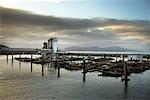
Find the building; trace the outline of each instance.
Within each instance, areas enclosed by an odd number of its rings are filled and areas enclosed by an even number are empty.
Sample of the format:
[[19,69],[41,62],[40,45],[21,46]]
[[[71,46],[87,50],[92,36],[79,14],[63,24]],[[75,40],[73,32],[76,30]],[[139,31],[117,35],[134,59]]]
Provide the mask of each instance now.
[[55,53],[58,51],[58,38],[51,38],[51,48],[54,54]]
[[51,49],[53,53],[56,53],[58,50],[58,38],[51,38],[47,41],[49,42],[44,42],[43,45],[43,49]]
[[44,42],[43,45],[43,49],[47,49],[48,47],[47,46],[47,42]]

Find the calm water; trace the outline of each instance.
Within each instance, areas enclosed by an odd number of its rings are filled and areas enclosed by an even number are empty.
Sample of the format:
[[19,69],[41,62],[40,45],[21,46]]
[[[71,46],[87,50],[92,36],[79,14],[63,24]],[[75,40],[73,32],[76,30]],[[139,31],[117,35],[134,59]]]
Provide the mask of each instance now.
[[15,59],[13,65],[10,58],[7,64],[6,57],[1,55],[0,60],[0,100],[122,100],[126,99],[131,100],[150,100],[150,70],[143,72],[145,73],[137,74],[132,74],[130,77],[131,80],[128,83],[127,88],[123,82],[121,82],[121,78],[105,77],[98,77],[97,72],[89,73],[86,76],[86,82],[82,82],[82,71],[68,71],[64,69],[61,69],[60,78],[57,77],[57,71],[56,69],[52,67],[47,65],[43,66],[44,68],[44,72],[42,75],[42,66],[40,65],[33,64],[32,71],[31,73],[31,64],[29,63],[25,63],[21,62],[21,64],[17,61]]

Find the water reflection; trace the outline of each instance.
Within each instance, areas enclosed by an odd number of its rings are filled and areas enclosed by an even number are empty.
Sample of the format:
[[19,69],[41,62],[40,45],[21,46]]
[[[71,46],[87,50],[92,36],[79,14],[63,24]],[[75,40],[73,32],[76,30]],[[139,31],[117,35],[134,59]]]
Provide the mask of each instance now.
[[47,71],[51,71],[51,67],[49,63],[48,62],[48,66]]
[[13,67],[14,64],[12,60],[11,65],[13,69]]
[[21,72],[21,61],[19,61],[19,69]]
[[126,79],[124,82],[124,98],[127,98],[128,97],[127,93],[128,95],[128,81]]

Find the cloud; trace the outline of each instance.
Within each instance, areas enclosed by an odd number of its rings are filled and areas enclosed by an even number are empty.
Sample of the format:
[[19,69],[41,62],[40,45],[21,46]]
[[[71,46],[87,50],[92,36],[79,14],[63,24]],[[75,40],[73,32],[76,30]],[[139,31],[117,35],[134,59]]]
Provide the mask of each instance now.
[[150,35],[150,21],[138,20],[122,20],[106,18],[81,19],[75,18],[66,18],[51,16],[46,16],[35,14],[31,12],[23,10],[0,7],[0,28],[0,38],[5,38],[5,39],[9,44],[12,41],[20,41],[20,39],[24,41],[30,41],[34,42],[39,40],[40,42],[46,40],[51,37],[58,36],[62,44],[72,45],[73,44],[88,44],[98,45],[98,44],[102,45],[101,41],[105,41],[104,45],[105,44],[110,44],[113,42],[111,41],[116,41],[114,45],[118,45],[125,44],[125,43],[129,44],[128,40],[129,41],[135,43],[134,40],[137,43],[141,42],[141,45],[146,44],[146,45],[150,44],[150,39],[149,41]]
[[1,12],[2,24],[4,23],[5,24],[9,23],[17,25],[24,24],[29,25],[42,26],[46,26],[53,27],[57,26],[58,29],[69,29],[86,28],[91,27],[96,25],[97,23],[95,21],[87,20],[89,19],[85,19],[79,20],[81,19],[66,18],[62,18],[50,16],[45,16],[34,14],[33,14],[30,12],[29,12],[22,10],[13,9],[5,8],[1,8]]
[[42,1],[53,3],[59,3],[63,1],[64,0],[0,0],[0,6],[8,7],[13,8],[15,8],[17,4],[27,2],[42,2],[40,1],[44,2]]
[[123,36],[124,40],[125,38],[128,39],[136,39],[144,41],[149,41],[150,43],[149,37],[150,39],[150,29],[149,31],[150,27],[150,21],[131,21],[127,23],[123,23],[122,25],[110,25],[103,27],[106,29],[117,34],[118,35]]

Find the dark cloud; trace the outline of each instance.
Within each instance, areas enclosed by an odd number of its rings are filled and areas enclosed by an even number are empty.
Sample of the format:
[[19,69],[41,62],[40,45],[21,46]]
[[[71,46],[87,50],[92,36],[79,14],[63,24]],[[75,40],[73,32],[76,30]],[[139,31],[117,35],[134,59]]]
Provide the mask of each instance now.
[[1,8],[1,17],[2,23],[10,23],[16,25],[21,24],[21,25],[23,24],[37,26],[49,26],[50,28],[53,27],[57,27],[59,29],[73,29],[86,28],[94,26],[98,25],[96,21],[92,21],[88,19],[83,19],[79,20],[81,19],[69,18],[62,18],[50,16],[46,16],[34,14],[33,13],[22,10],[12,9],[6,8],[2,8],[1,6],[0,10]]
[[119,42],[120,41],[126,41],[127,44],[129,40],[133,41],[145,41],[147,46],[150,42],[149,37],[150,39],[150,21],[138,20],[121,20],[106,18],[101,18],[85,19],[69,18],[65,18],[50,16],[46,16],[35,14],[31,12],[23,10],[6,8],[0,7],[0,34],[0,38],[6,38],[7,42],[18,40],[18,41],[22,40],[27,41],[29,40],[34,42],[39,40],[40,42],[45,40],[56,35],[59,37],[62,42],[66,43],[68,42],[76,44],[77,43],[82,43],[79,41],[81,41],[85,42],[82,44],[91,43],[98,45],[98,42],[101,46],[102,43],[99,43],[102,41],[106,41],[104,42],[111,45],[111,41],[119,41],[114,43],[118,44],[125,43],[126,42]]

